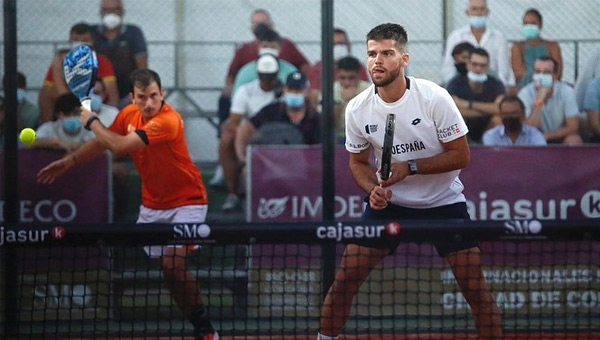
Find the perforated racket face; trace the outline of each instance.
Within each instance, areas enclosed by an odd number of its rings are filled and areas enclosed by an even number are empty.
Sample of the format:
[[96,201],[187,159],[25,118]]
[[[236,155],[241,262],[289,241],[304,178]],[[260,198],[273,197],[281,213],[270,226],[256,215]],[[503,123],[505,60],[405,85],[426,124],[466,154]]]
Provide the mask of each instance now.
[[395,114],[389,112],[386,119],[384,141],[382,151],[381,165],[380,172],[381,179],[386,180],[388,179],[390,174],[391,168],[391,158],[393,143],[393,138],[395,126]]
[[72,48],[65,57],[63,63],[63,69],[66,82],[70,90],[81,100],[88,98],[90,93],[94,86],[97,74],[98,64],[97,58],[95,52],[91,46],[86,44],[83,44]]

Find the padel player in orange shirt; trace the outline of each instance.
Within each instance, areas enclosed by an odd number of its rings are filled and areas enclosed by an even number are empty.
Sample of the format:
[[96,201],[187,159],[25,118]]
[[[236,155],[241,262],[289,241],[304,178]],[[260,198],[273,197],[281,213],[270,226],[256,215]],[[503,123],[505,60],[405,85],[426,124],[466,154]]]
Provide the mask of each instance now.
[[[38,182],[49,184],[76,165],[90,160],[98,156],[107,149],[117,155],[130,154],[139,173],[142,183],[142,203],[137,223],[166,223],[189,222],[200,223],[205,221],[208,207],[207,193],[199,171],[191,160],[185,140],[182,117],[170,106],[164,102],[164,93],[159,76],[156,72],[144,68],[131,73],[131,79],[133,86],[131,96],[132,104],[124,107],[109,128],[103,126],[95,113],[82,108],[80,119],[85,128],[93,131],[96,137],[85,144],[73,153],[48,165],[38,173]],[[147,246],[143,248],[149,256],[158,260],[163,272],[163,276],[177,305],[193,324],[197,339],[208,340],[219,340],[219,335],[215,331],[204,309],[196,276],[186,271],[184,260],[190,249],[179,246]]]

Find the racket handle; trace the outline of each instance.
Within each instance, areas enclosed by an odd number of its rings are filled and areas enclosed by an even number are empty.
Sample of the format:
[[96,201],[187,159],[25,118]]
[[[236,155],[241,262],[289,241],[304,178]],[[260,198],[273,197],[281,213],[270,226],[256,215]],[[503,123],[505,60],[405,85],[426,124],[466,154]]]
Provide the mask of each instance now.
[[81,101],[82,108],[83,107],[88,110],[91,111],[91,100],[90,98],[86,98]]

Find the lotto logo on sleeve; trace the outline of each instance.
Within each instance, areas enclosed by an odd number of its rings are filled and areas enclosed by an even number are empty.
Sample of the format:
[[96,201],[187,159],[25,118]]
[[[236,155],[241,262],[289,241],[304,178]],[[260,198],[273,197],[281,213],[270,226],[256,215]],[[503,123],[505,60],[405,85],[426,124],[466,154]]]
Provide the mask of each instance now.
[[401,227],[399,223],[397,222],[391,222],[386,225],[386,231],[388,235],[392,236],[396,236],[400,233]]

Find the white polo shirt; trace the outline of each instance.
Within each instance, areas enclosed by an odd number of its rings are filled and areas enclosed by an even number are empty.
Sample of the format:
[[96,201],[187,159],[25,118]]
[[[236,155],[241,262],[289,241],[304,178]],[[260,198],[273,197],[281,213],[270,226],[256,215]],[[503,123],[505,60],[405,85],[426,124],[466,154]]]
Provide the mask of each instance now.
[[275,94],[275,90],[267,91],[262,90],[259,80],[255,80],[251,82],[243,85],[234,93],[230,110],[231,114],[240,114],[249,119],[255,115],[265,106],[276,100]]
[[[377,168],[380,167],[386,117],[388,113],[396,113],[394,140],[394,147],[392,151],[392,162],[404,161],[434,156],[444,151],[442,143],[449,142],[467,134],[468,129],[460,113],[453,100],[446,90],[434,83],[426,80],[407,77],[407,92],[395,103],[386,103],[375,93],[376,87],[372,85],[349,102],[346,111],[346,148],[349,152],[358,153],[372,146],[377,160]],[[412,175],[388,188],[393,192],[391,203],[410,208],[430,208],[464,201],[463,186],[458,177],[461,170],[456,170],[445,173],[426,175]]]

